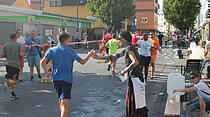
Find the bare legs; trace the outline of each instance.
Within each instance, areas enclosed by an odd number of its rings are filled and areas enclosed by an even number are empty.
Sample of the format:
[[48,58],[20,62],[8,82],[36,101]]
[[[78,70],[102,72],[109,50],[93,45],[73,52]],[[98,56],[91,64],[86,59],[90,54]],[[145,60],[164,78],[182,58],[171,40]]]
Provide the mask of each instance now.
[[20,69],[19,80],[23,80],[23,67],[20,67]]
[[14,76],[13,74],[12,80],[9,81],[9,82],[11,86],[11,91],[14,92],[15,92],[15,83],[16,85],[18,81],[17,78],[17,74],[15,74]]
[[155,77],[154,76],[155,67],[155,63],[151,63],[151,78]]
[[60,109],[60,113],[61,113],[60,117],[67,117],[68,115],[68,105],[69,99],[61,99],[59,98]]
[[[34,68],[32,67],[30,67],[30,73],[32,77],[34,74]],[[37,73],[40,74],[40,67],[36,67]]]
[[204,100],[203,97],[201,97],[199,98],[200,106],[200,117],[205,117],[205,115],[206,105]]

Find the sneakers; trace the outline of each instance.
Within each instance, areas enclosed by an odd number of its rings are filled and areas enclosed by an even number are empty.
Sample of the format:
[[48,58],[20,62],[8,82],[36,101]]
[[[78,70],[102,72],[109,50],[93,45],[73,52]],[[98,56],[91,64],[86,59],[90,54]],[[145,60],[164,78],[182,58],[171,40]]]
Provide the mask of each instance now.
[[38,73],[38,78],[42,78],[40,73],[39,75]]
[[111,67],[111,65],[109,63],[107,70],[108,71],[110,71]]
[[15,100],[19,98],[18,97],[13,91],[12,93],[11,100]]
[[8,86],[7,82],[3,81],[5,82],[2,82],[3,86],[5,92],[7,92],[8,88]]
[[10,96],[12,97],[9,99],[14,100],[18,99],[18,96]]
[[34,79],[33,74],[31,77],[31,81],[35,80]]

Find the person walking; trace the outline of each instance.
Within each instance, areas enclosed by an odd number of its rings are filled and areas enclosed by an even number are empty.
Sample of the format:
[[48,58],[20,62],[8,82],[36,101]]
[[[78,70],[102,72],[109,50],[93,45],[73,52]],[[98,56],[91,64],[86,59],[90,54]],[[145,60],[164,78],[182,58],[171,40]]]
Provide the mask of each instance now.
[[197,91],[198,97],[195,98],[187,102],[186,105],[189,105],[189,110],[192,111],[199,110],[200,112],[200,117],[205,117],[205,113],[206,111],[210,111],[210,88],[202,81],[200,76],[202,76],[197,72],[192,72],[190,76],[191,81],[195,84],[194,86],[190,88],[180,89],[181,90],[174,89],[173,93],[180,92],[190,92]]
[[33,81],[34,77],[33,74],[34,76],[34,67],[35,65],[38,74],[38,78],[41,78],[40,69],[40,65],[41,53],[40,48],[42,48],[42,44],[40,39],[38,37],[37,39],[36,33],[34,30],[32,33],[32,37],[27,40],[26,45],[28,45],[31,47],[29,48],[28,49],[27,56],[28,64],[30,68],[31,81]]
[[[107,48],[109,48],[109,55],[113,55],[117,54],[117,49],[119,45],[119,41],[116,39],[116,35],[114,33],[113,38],[114,39],[109,40],[106,45]],[[115,74],[116,62],[118,61],[114,60],[113,61],[109,61],[109,64],[107,69],[109,72],[112,65],[112,76],[116,75]]]
[[154,48],[153,47],[153,42],[150,40],[148,40],[148,33],[145,33],[143,36],[143,40],[139,40],[136,44],[136,46],[139,46],[140,48],[140,59],[141,63],[140,61],[141,70],[143,70],[144,67],[145,82],[146,80],[147,82],[148,73],[149,65],[151,61],[151,52]]
[[[20,81],[24,82],[23,78],[23,74],[24,62],[25,50],[24,48],[24,55],[23,57],[21,57],[20,63],[20,67],[19,80]],[[24,47],[25,41],[24,37],[22,35],[22,31],[19,29],[16,30],[17,38],[17,42],[23,45],[23,47]]]
[[165,47],[167,47],[168,41],[168,36],[166,34],[164,37],[165,45]]
[[159,33],[158,37],[160,48],[160,52],[162,49],[162,43],[164,35],[160,32]]
[[159,49],[159,43],[158,39],[156,39],[154,34],[152,31],[150,34],[150,40],[152,41],[154,49],[151,51],[151,79],[153,79],[154,78],[155,66],[156,61],[157,57],[157,52]]
[[76,54],[72,48],[67,46],[69,41],[69,35],[66,33],[61,33],[59,37],[59,45],[55,47],[49,49],[44,57],[41,61],[41,64],[44,71],[46,77],[49,77],[50,75],[47,70],[46,67],[46,62],[50,60],[52,60],[53,68],[52,75],[52,79],[54,87],[57,93],[58,99],[59,97],[60,116],[61,117],[67,117],[68,115],[68,105],[69,101],[71,98],[71,90],[73,82],[73,77],[72,72],[73,68],[73,64],[75,60],[81,64],[85,64],[93,54],[94,52],[93,50],[83,59]]
[[18,98],[15,91],[15,85],[17,84],[18,80],[19,73],[20,63],[21,58],[24,56],[23,51],[24,53],[23,45],[19,43],[17,43],[17,34],[15,33],[11,33],[10,36],[10,42],[6,43],[3,47],[2,51],[1,52],[1,57],[5,57],[6,59],[6,64],[5,62],[6,68],[6,72],[8,73],[4,76],[8,79],[10,79],[9,82],[10,83],[4,82],[3,81],[3,86],[5,91],[7,91],[8,85],[12,86],[11,87],[11,99],[13,100]]
[[[111,29],[108,29],[108,33],[107,34],[103,36],[103,41],[104,45],[106,45],[106,44],[109,40],[113,38],[112,31]],[[109,48],[107,48],[105,47],[106,51],[105,49],[107,55],[109,55]]]
[[128,78],[128,82],[126,96],[126,116],[129,117],[148,117],[148,110],[146,106],[145,93],[145,85],[143,77],[142,72],[140,72],[141,67],[139,63],[140,62],[140,58],[139,54],[134,45],[130,44],[132,43],[132,38],[130,32],[126,31],[122,31],[120,35],[120,42],[125,48],[123,51],[115,55],[109,56],[98,56],[96,53],[93,57],[96,59],[102,59],[107,60],[107,59],[111,60],[115,60],[123,56],[125,56],[125,58],[126,68],[121,71],[120,73],[123,77],[127,72]]

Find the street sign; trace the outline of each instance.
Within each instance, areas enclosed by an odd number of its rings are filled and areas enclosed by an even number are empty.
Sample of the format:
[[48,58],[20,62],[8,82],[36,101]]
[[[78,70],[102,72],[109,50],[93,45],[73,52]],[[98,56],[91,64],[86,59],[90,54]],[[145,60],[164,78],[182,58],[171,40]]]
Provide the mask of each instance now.
[[31,21],[35,21],[36,19],[36,17],[34,16],[28,16],[28,20]]
[[142,17],[141,19],[141,23],[148,23],[148,17]]

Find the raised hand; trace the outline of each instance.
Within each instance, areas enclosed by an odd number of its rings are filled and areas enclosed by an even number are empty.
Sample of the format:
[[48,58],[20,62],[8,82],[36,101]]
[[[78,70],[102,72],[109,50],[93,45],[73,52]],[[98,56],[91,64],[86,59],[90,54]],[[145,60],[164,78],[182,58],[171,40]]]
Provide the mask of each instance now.
[[96,51],[93,56],[94,59],[100,59],[101,57],[97,55]]
[[88,53],[92,58],[96,53],[94,49],[92,49],[91,52]]

